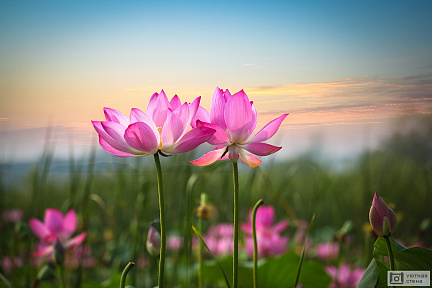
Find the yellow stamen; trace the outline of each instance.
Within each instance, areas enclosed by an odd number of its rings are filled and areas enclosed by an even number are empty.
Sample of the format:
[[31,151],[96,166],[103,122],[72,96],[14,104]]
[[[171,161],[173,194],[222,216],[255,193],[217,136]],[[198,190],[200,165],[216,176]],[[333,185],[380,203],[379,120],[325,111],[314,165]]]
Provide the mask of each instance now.
[[158,149],[161,149],[162,147],[162,136],[161,135],[162,127],[157,127],[157,129],[160,135],[160,143]]

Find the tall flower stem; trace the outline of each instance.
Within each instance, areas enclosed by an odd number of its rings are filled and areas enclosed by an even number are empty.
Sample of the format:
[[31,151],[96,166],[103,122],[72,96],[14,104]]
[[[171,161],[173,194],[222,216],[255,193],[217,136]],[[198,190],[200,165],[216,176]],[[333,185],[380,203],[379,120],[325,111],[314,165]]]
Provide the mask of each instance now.
[[58,265],[58,269],[57,267],[59,279],[60,285],[61,288],[65,288],[66,287],[65,285],[65,281],[64,270],[63,265]]
[[260,199],[255,205],[253,209],[252,220],[252,231],[254,248],[253,261],[253,287],[256,288],[258,287],[257,266],[258,256],[257,238],[256,235],[256,216],[258,208],[264,203],[262,199]]
[[232,162],[233,164],[233,172],[234,194],[234,222],[233,251],[233,288],[237,288],[238,286],[238,246],[239,226],[239,214],[238,216],[239,210],[239,192],[238,171],[238,167],[237,162]]
[[388,251],[390,263],[390,271],[393,271],[395,267],[394,262],[394,258],[391,246],[390,239],[388,236],[384,236],[384,240],[385,239]]
[[165,258],[166,244],[165,221],[164,201],[163,190],[163,186],[162,171],[158,152],[156,153],[154,155],[155,164],[157,172],[158,188],[159,202],[160,222],[161,238],[160,257],[159,266],[158,287],[163,288],[164,284],[164,276]]

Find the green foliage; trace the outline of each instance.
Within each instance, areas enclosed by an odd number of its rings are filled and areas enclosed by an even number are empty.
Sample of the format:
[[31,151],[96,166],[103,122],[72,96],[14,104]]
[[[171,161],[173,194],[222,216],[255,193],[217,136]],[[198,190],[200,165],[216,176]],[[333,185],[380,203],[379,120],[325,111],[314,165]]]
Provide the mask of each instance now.
[[[295,252],[291,251],[279,257],[270,257],[259,262],[258,267],[258,287],[294,287],[300,258]],[[303,262],[299,281],[305,288],[309,287],[322,288],[328,287],[331,280],[330,276],[325,273],[323,264],[315,261],[307,261]],[[205,280],[209,283],[223,283],[223,279],[215,261],[207,261],[204,267],[204,274]],[[249,288],[253,286],[252,277],[252,263],[248,262],[243,262],[239,268],[239,287]],[[229,279],[232,270],[232,257],[227,257],[218,261],[226,272]],[[214,286],[217,287],[225,287],[223,286]]]
[[[421,247],[417,247],[407,248],[390,237],[390,243],[396,265],[396,270],[409,271],[430,271],[432,268],[432,250]],[[387,287],[387,272],[389,268],[375,257],[369,265],[358,285],[357,288],[378,287],[376,288]],[[379,237],[374,245],[374,257],[383,256],[388,256],[388,250],[385,241],[383,237]]]

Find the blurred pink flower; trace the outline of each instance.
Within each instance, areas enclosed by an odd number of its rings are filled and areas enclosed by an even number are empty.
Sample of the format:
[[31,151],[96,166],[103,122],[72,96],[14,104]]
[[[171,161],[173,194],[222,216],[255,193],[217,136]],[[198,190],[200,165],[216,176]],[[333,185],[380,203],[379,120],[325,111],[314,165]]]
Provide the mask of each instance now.
[[203,236],[203,239],[210,250],[214,255],[218,256],[222,256],[232,254],[233,250],[233,235],[234,231],[233,224],[225,223],[221,223],[214,226],[211,226]]
[[154,93],[150,99],[147,108],[146,113],[136,108],[132,109],[129,117],[114,109],[108,108],[104,108],[106,121],[92,121],[93,126],[99,135],[99,142],[104,150],[118,157],[124,157],[143,156],[157,153],[158,151],[162,151],[170,153],[178,153],[190,151],[209,139],[214,132],[214,129],[206,127],[196,127],[189,131],[191,122],[198,109],[200,101],[200,97],[196,98],[191,104],[185,103],[182,105],[177,95],[175,95],[170,102],[162,89],[160,94]]
[[7,211],[2,212],[1,217],[2,222],[5,223],[16,223],[22,220],[23,216],[23,211],[15,208],[16,209],[5,210]]
[[339,244],[336,242],[333,242],[329,243],[320,243],[315,246],[315,252],[318,259],[323,260],[337,259],[339,252]]
[[[290,237],[279,235],[283,230],[287,228],[289,224],[288,220],[281,221],[274,225],[275,218],[274,207],[272,206],[262,206],[257,210],[256,221],[256,229],[258,252],[258,257],[261,258],[283,254],[287,251],[287,243]],[[253,258],[253,242],[251,222],[252,222],[252,210],[249,216],[249,223],[243,223],[241,227],[247,234],[245,241],[245,249],[249,256]]]
[[169,236],[167,239],[167,246],[170,250],[174,250],[175,251],[180,249],[183,245],[183,237],[177,236]]
[[97,262],[96,258],[92,257],[91,254],[91,250],[90,246],[86,245],[85,246],[75,247],[74,246],[72,250],[67,251],[65,259],[65,266],[69,269],[77,269],[80,265],[85,268],[87,268],[95,266]]
[[57,239],[59,240],[65,250],[67,250],[80,245],[84,240],[86,236],[86,233],[82,233],[72,238],[77,226],[77,217],[75,211],[71,210],[63,217],[62,213],[58,210],[50,208],[45,211],[44,222],[33,218],[29,220],[30,227],[35,235],[40,239],[37,250],[33,254],[33,256],[37,257],[51,258],[54,250],[54,245]]
[[355,288],[360,280],[365,271],[364,269],[356,268],[353,271],[348,264],[343,264],[338,268],[331,266],[327,266],[325,269],[328,274],[332,277],[332,282],[329,288]]
[[12,269],[16,268],[20,268],[23,266],[23,262],[21,257],[7,256],[3,256],[1,263],[2,270],[6,273],[10,273]]
[[205,154],[199,159],[190,162],[197,166],[205,166],[215,162],[215,161],[229,159],[236,162],[238,158],[246,165],[252,168],[259,166],[262,161],[254,155],[265,156],[278,152],[282,147],[278,147],[262,142],[274,136],[282,122],[288,114],[284,114],[268,123],[255,136],[250,137],[256,127],[257,121],[257,112],[253,103],[243,90],[231,95],[228,90],[224,91],[217,87],[213,94],[210,107],[210,114],[204,109],[200,107],[192,122],[192,126],[201,127],[209,127],[217,130],[207,142],[213,145],[219,145],[214,150]]

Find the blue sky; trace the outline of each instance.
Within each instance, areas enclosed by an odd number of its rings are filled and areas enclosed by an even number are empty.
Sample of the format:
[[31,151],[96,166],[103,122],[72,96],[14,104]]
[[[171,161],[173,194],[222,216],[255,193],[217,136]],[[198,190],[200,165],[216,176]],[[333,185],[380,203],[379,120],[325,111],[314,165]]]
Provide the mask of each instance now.
[[[258,112],[272,116],[287,112],[291,114],[284,123],[285,130],[300,126],[346,125],[354,123],[386,122],[378,117],[384,114],[386,119],[406,114],[403,109],[387,109],[392,105],[416,107],[411,114],[428,114],[427,109],[432,107],[432,1],[181,1],[0,1],[0,132],[26,137],[31,129],[43,129],[47,124],[59,127],[86,143],[94,135],[89,121],[103,119],[102,108],[106,106],[115,108],[126,114],[133,106],[144,109],[150,95],[163,89],[170,95],[179,94],[183,101],[190,101],[199,95],[203,96],[203,106],[209,105],[211,94],[216,86],[236,91],[243,89],[257,105]],[[11,140],[2,140],[1,146],[14,146]],[[377,107],[362,114],[357,111],[370,106]],[[14,141],[23,142],[18,136]]]

